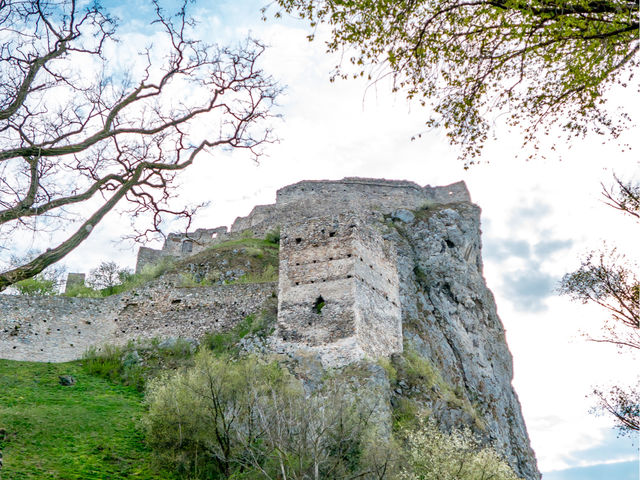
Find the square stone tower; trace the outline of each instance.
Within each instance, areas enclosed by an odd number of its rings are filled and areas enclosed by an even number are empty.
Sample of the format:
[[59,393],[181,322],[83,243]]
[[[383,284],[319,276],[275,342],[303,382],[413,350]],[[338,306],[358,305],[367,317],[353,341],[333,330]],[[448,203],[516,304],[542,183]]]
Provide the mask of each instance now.
[[402,335],[399,284],[394,250],[378,231],[355,214],[344,214],[328,217],[321,217],[284,225],[281,233],[280,250],[278,327],[282,340],[312,347],[328,347],[337,344],[350,349],[349,356],[377,358],[402,351]]

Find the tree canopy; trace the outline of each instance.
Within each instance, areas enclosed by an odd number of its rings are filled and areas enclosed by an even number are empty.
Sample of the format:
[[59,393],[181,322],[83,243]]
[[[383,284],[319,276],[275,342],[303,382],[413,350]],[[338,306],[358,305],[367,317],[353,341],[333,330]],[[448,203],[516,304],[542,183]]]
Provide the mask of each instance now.
[[72,223],[80,224],[75,231],[21,266],[0,266],[0,291],[14,283],[34,276],[66,255],[87,238],[96,225],[118,204],[127,204],[127,218],[148,217],[150,226],[139,231],[140,237],[157,230],[166,215],[181,215],[189,219],[193,210],[173,206],[176,173],[192,165],[196,156],[222,149],[245,149],[255,156],[262,155],[262,146],[273,139],[268,123],[270,109],[281,88],[259,68],[258,61],[265,47],[251,38],[234,48],[205,44],[197,38],[197,24],[187,13],[187,1],[174,12],[166,12],[154,1],[155,16],[151,23],[153,44],[137,44],[134,35],[117,36],[118,22],[96,2],[82,8],[73,0],[0,0],[0,250],[12,245],[20,232],[31,230],[37,235],[57,230],[68,231]]
[[324,22],[330,27],[329,51],[342,51],[349,64],[337,66],[333,77],[366,77],[374,81],[386,75],[392,75],[394,90],[406,91],[407,95],[432,108],[432,115],[426,125],[444,127],[451,142],[462,147],[462,156],[468,164],[474,163],[498,116],[503,116],[510,127],[516,127],[524,133],[524,142],[537,147],[542,136],[559,133],[568,137],[594,132],[616,139],[629,124],[629,117],[622,111],[613,115],[607,109],[606,91],[615,84],[636,89],[640,86],[632,72],[638,63],[639,38],[638,3],[626,0],[383,0],[367,1],[345,0],[275,0],[281,8],[276,14],[291,13],[307,20],[313,28]]

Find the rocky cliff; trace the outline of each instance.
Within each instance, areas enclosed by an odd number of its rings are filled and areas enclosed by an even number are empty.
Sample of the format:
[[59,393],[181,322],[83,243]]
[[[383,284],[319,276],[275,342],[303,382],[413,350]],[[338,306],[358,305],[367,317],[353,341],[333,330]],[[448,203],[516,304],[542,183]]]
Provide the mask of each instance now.
[[[467,426],[502,453],[519,476],[531,480],[540,478],[512,381],[512,360],[492,294],[486,286],[482,273],[480,209],[472,203],[463,182],[443,187],[421,187],[411,182],[352,178],[339,181],[302,182],[280,189],[275,205],[257,207],[249,216],[237,219],[229,234],[219,228],[172,236],[162,251],[141,250],[138,267],[151,260],[173,255],[195,284],[183,289],[161,278],[154,283],[109,299],[32,299],[4,296],[0,300],[0,358],[60,361],[81,357],[83,348],[101,342],[123,343],[132,338],[159,336],[185,336],[198,340],[208,332],[230,329],[248,315],[260,311],[267,300],[278,300],[279,307],[271,336],[241,339],[244,350],[278,355],[313,390],[329,367],[361,382],[362,394],[378,404],[377,414],[384,431],[415,418],[421,411],[434,418],[443,430]],[[279,246],[252,239],[279,228],[281,233]],[[268,267],[275,276],[276,265],[279,273],[277,289],[271,275],[264,275]]]
[[517,473],[528,479],[540,478],[534,454],[531,449],[518,398],[512,387],[512,358],[507,345],[502,324],[497,314],[494,299],[483,278],[480,231],[480,209],[467,201],[442,205],[428,206],[413,212],[399,211],[387,216],[387,237],[397,245],[405,355],[413,355],[433,366],[439,381],[430,386],[414,385],[400,380],[393,390],[392,401],[397,404],[407,400],[428,408],[442,426],[473,425],[475,430],[504,453]]

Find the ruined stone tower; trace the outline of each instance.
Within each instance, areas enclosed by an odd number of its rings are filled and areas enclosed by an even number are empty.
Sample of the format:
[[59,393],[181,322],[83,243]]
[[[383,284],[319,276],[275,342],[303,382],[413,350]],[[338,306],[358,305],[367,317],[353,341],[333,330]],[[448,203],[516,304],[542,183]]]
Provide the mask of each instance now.
[[375,229],[354,213],[330,217],[321,217],[285,225],[281,235],[279,288],[278,326],[282,340],[300,343],[315,347],[332,344],[348,350],[349,355],[376,358],[402,351],[402,337],[401,316],[395,255],[392,248]]

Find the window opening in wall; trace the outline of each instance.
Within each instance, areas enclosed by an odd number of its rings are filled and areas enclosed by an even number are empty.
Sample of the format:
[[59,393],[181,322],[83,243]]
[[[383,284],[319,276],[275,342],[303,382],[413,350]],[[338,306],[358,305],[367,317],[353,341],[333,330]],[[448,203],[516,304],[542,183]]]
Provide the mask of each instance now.
[[331,232],[329,234],[330,237],[334,237],[336,233],[335,231]]
[[188,240],[187,240],[182,243],[182,248],[181,246],[182,253],[191,253],[193,248],[193,242]]
[[299,237],[295,239],[296,244],[300,244],[302,240],[303,239]]
[[322,296],[319,296],[315,301],[313,307],[313,311],[317,314],[321,314],[323,308],[325,307],[326,303]]

